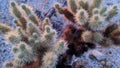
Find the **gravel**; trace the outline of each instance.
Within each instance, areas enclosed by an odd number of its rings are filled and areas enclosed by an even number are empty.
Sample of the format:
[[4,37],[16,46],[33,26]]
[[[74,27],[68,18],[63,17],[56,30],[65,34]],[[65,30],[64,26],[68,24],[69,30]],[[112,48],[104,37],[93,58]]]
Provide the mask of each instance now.
[[12,53],[11,52],[11,46],[13,46],[8,43],[3,39],[3,35],[0,35],[0,65],[1,67],[0,68],[4,68],[3,65],[5,61],[8,61],[12,59],[13,57]]

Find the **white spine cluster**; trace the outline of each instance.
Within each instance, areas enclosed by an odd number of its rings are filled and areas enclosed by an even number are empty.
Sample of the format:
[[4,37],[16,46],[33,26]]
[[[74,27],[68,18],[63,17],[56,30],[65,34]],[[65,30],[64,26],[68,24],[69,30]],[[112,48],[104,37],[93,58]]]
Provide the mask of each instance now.
[[76,13],[75,17],[76,15],[76,20],[78,24],[83,25],[87,23],[89,15],[88,14],[86,10],[82,9],[81,9]]

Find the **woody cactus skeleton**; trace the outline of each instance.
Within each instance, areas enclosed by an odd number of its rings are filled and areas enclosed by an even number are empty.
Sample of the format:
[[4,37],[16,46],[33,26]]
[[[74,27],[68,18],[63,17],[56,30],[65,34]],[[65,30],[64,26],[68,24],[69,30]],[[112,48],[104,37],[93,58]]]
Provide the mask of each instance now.
[[[29,7],[25,5],[20,5],[22,6],[17,5],[15,2],[11,2],[10,9],[11,13],[14,15],[15,19],[14,21],[17,26],[17,28],[16,29],[8,30],[7,32],[1,31],[1,33],[6,33],[5,38],[8,41],[15,46],[12,47],[12,53],[14,54],[15,58],[10,62],[6,62],[5,65],[7,67],[24,68],[52,68],[56,67],[57,62],[58,58],[61,54],[65,53],[66,49],[65,44],[66,46],[66,42],[63,40],[62,39],[56,40],[56,31],[53,29],[52,28],[49,19],[47,18],[44,20],[42,25],[39,24],[41,24],[39,20]],[[0,25],[2,29],[2,25],[0,23]],[[42,27],[41,29],[39,28]],[[7,27],[6,29],[8,29]]]

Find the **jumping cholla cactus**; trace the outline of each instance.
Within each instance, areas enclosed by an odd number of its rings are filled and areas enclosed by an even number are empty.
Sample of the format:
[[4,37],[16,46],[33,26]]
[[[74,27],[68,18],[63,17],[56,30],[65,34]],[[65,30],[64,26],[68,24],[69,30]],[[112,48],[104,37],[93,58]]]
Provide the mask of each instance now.
[[[56,67],[57,61],[58,61],[58,57],[62,54],[65,53],[67,48],[64,46],[66,46],[66,42],[60,38],[57,42],[56,35],[57,37],[56,32],[54,29],[52,29],[49,19],[47,18],[42,22],[44,23],[40,23],[39,19],[36,16],[28,6],[24,5],[18,6],[15,2],[11,2],[10,9],[11,13],[14,15],[15,19],[14,21],[18,28],[10,30],[12,29],[8,27],[7,27],[2,24],[0,24],[0,26],[1,30],[4,26],[5,29],[0,32],[5,33],[6,33],[5,37],[6,40],[10,42],[10,43],[14,45],[12,48],[12,53],[14,54],[15,58],[10,62],[6,62],[5,65],[6,67],[23,68],[52,68]],[[41,25],[39,24],[43,24],[43,26]],[[39,28],[42,27],[41,29]],[[6,32],[5,31],[6,29]]]
[[[118,34],[119,32],[118,26],[119,27],[118,25],[115,30],[114,28],[116,28],[111,26],[112,31],[110,33],[109,30],[111,29],[108,30],[109,27],[107,25],[106,29],[104,25],[107,21],[108,23],[116,14],[117,16],[118,11],[117,13],[117,6],[114,5],[109,8],[111,9],[107,9],[107,7],[103,7],[101,6],[102,0],[91,0],[91,1],[90,5],[87,0],[67,0],[67,2],[68,6],[66,7],[61,7],[59,3],[56,3],[55,5],[56,11],[60,13],[61,14],[62,14],[69,20],[74,23],[76,24],[73,24],[78,26],[78,28],[83,28],[83,31],[81,37],[82,40],[80,41],[85,42],[94,43],[98,42],[96,43],[101,43],[104,39],[109,38],[114,39],[112,38],[116,38],[118,41],[119,37],[118,36],[116,37],[111,34],[115,34],[118,30]],[[109,37],[105,37],[107,36],[103,34],[108,33],[109,35]]]
[[0,34],[3,34],[7,32],[12,30],[13,29],[9,26],[5,24],[1,23],[0,24]]
[[118,13],[117,10],[117,6],[114,5],[109,8],[101,6],[102,0],[71,0],[67,0],[67,6],[63,7],[58,3],[55,3],[55,8],[58,13],[64,15],[64,17],[70,21],[70,24],[65,27],[62,32],[63,32],[62,35],[63,39],[67,41],[68,42],[68,46],[67,55],[72,56],[72,55],[79,56],[89,49],[90,48],[94,48],[96,43],[102,46],[108,46],[114,44],[119,44],[120,42],[120,32],[119,25],[117,24],[110,24],[107,26],[105,26],[106,22],[108,24],[107,22],[110,22],[111,19]]

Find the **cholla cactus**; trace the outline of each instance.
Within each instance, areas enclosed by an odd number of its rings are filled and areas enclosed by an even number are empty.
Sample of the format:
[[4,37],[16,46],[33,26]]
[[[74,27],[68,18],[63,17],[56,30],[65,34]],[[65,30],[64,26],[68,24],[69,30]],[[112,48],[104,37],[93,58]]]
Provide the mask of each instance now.
[[47,52],[44,56],[43,59],[43,63],[41,68],[55,68],[56,65],[59,57],[60,55],[65,53],[67,49],[66,47],[65,49],[66,42],[63,40],[59,40],[53,47],[50,51],[51,52]]
[[0,24],[0,34],[3,34],[12,30],[13,29],[9,26],[5,24],[1,23]]
[[43,25],[42,29],[44,30],[46,29],[44,29],[46,25],[51,25],[50,20],[47,18],[46,18],[42,21],[44,22]]
[[39,23],[38,19],[32,11],[30,10],[33,10],[25,5],[19,6],[15,3],[13,2],[12,1],[10,11],[15,17],[15,21],[14,22],[18,25],[22,27],[22,29],[26,29],[26,24],[28,21],[31,22],[36,23],[34,24],[39,25]]
[[57,59],[58,59],[57,55],[53,52],[48,52],[48,54],[47,52],[43,58],[43,66],[42,64],[41,68],[54,68],[57,63]]
[[[112,39],[113,40],[117,40],[117,43],[120,42],[119,35],[119,29],[118,27],[116,28],[113,27],[111,31],[110,28],[112,26],[105,28],[107,29],[103,30],[104,23],[114,17],[117,13],[117,7],[115,6],[113,7],[107,12],[108,9],[105,7],[100,7],[102,0],[94,0],[90,1],[93,2],[89,4],[87,0],[67,0],[68,6],[69,7],[61,7],[57,2],[55,5],[56,10],[61,14],[65,14],[63,15],[69,20],[75,24],[73,25],[69,25],[64,29],[63,30],[63,35],[61,39],[60,40],[56,40],[56,32],[51,26],[50,20],[47,18],[41,23],[34,13],[33,13],[31,8],[30,7],[26,5],[22,5],[20,6],[15,3],[16,2],[11,2],[10,7],[11,5],[10,10],[11,12],[14,16],[15,17],[14,22],[18,27],[14,30],[9,30],[7,31],[11,31],[9,36],[9,32],[7,33],[6,38],[8,41],[15,45],[12,49],[13,53],[15,56],[15,58],[10,62],[6,63],[6,66],[12,66],[16,68],[30,68],[28,67],[37,68],[55,68],[57,64],[59,67],[59,62],[61,66],[62,65],[68,64],[71,62],[69,62],[71,58],[73,55],[78,56],[79,56],[89,49],[90,48],[94,48],[95,43],[101,44],[104,40],[108,40],[108,38]],[[66,42],[64,41],[67,41],[68,47],[68,51],[66,48]],[[14,33],[15,30],[16,35],[12,33]],[[4,30],[1,32],[5,33]],[[58,59],[60,56],[60,62],[59,59]]]
[[[94,27],[95,27],[97,28],[91,28],[90,29],[95,31],[97,30],[101,30],[98,28],[103,28],[101,27],[105,24],[103,24],[104,22],[109,20],[114,17],[117,13],[117,8],[118,7],[114,6],[109,9],[108,8],[108,12],[107,12],[107,8],[105,7],[101,7],[101,4],[102,0],[92,0],[90,4],[89,4],[87,0],[74,0],[76,1],[72,0],[67,0],[68,6],[66,9],[66,12],[70,13],[72,15],[66,15],[64,8],[66,7],[61,7],[57,2],[55,5],[56,10],[60,13],[64,14],[65,17],[69,19],[68,20],[72,21],[72,22],[81,24],[83,27],[83,23],[86,23],[91,25],[84,27],[86,28],[93,27],[93,26],[94,25]],[[68,16],[72,18],[72,20],[69,18],[68,17]],[[96,24],[95,26],[94,24]],[[102,26],[100,26],[101,24]]]
[[24,29],[27,27],[25,26],[27,22],[28,21],[24,18],[26,17],[23,17],[23,16],[18,8],[22,8],[13,2],[11,4],[11,13],[15,16],[17,20],[14,22],[18,23],[16,24],[22,27]]
[[98,42],[98,43],[102,41],[103,39],[103,37],[101,33],[97,32],[85,31],[84,33],[83,31],[82,38],[85,42],[90,42],[90,43],[94,42]]
[[[120,37],[120,32],[118,28],[120,26],[117,24],[110,24],[110,26],[105,26],[105,23],[110,21],[118,12],[117,11],[117,6],[111,6],[109,10],[107,7],[105,7],[101,6],[102,0],[90,0],[90,4],[88,0],[67,0],[67,5],[69,6],[61,7],[59,3],[55,3],[55,8],[57,12],[64,15],[66,19],[73,23],[69,25],[68,25],[63,29],[62,38],[68,42],[68,47],[67,54],[69,57],[73,55],[78,56],[79,56],[89,49],[95,47],[95,44],[98,44],[102,46],[109,46],[113,44],[112,42],[117,43],[119,43],[120,42],[119,35]],[[67,61],[64,63],[69,62]],[[64,57],[63,59],[65,59]],[[67,57],[66,61],[67,59],[68,59]],[[109,43],[110,42],[112,43]],[[61,64],[62,66],[62,63]]]
[[[8,62],[4,65],[8,67],[23,68],[40,68],[38,67],[47,68],[51,68],[56,67],[57,61],[59,56],[67,51],[65,45],[66,47],[65,41],[61,39],[57,41],[56,36],[57,33],[56,32],[51,26],[50,20],[47,17],[42,24],[39,20],[29,7],[25,5],[20,5],[22,6],[17,5],[15,2],[11,2],[11,8],[10,6],[11,13],[15,16],[15,20],[14,21],[17,26],[17,28],[16,29],[12,29],[7,27],[3,27],[3,25],[0,26],[0,28],[5,28],[7,32],[5,36],[5,39],[10,42],[10,43],[14,45],[12,48],[12,52],[15,56],[15,58],[10,62]],[[42,29],[39,28],[42,27]],[[4,30],[3,33],[5,33]]]
[[64,54],[66,52],[67,48],[67,47],[64,46],[67,44],[64,40],[59,40],[55,45],[53,48],[53,52],[57,54],[58,55]]
[[90,21],[89,25],[88,25],[90,29],[94,31],[99,30],[101,30],[103,27],[103,23],[104,19],[101,15],[100,17],[100,14],[95,14],[91,17]]
[[[106,34],[108,31],[110,36],[111,31],[110,33],[110,29],[105,28],[104,29],[105,25],[104,26],[105,22],[109,22],[111,18],[112,18],[118,13],[117,10],[117,6],[113,5],[115,6],[113,6],[109,9],[108,9],[105,7],[103,7],[101,6],[102,0],[91,0],[91,3],[87,3],[90,1],[86,0],[67,0],[67,2],[68,6],[66,7],[61,7],[57,2],[55,5],[56,11],[60,13],[61,14],[62,14],[69,20],[77,25],[78,28],[83,29],[83,33],[81,32],[82,33],[80,38],[79,40],[82,39],[80,42],[89,42],[93,43],[95,42],[99,42],[103,40],[105,36],[103,35]],[[69,15],[65,14],[65,11],[66,9],[66,12],[70,13],[72,15]],[[115,30],[113,26],[113,31]],[[109,27],[108,25],[107,27]],[[64,32],[64,30],[62,31]],[[64,33],[62,34],[64,35]],[[69,18],[70,17],[72,18]],[[67,30],[67,27],[66,28]]]
[[80,10],[76,13],[76,21],[79,23],[77,24],[84,25],[87,23],[89,15],[88,14],[86,11],[87,10],[82,9]]
[[13,30],[6,33],[5,38],[6,40],[13,44],[19,43],[21,39],[21,38],[17,30],[18,29],[14,30]]
[[88,1],[86,0],[76,0],[76,3],[78,8],[82,8],[86,10],[88,9]]
[[30,12],[30,8],[25,5],[22,5],[22,8],[26,13],[30,21],[34,22],[35,24],[39,25],[39,22],[35,14],[31,11]]
[[102,34],[99,32],[95,32],[93,35],[94,39],[94,42],[101,43],[99,42],[103,41],[103,39],[104,39]]
[[27,43],[21,42],[20,43],[12,48],[12,51],[16,58],[15,59],[14,65],[17,67],[22,67],[26,62],[29,63],[33,61],[35,55],[30,47],[27,46],[29,45],[25,44]]
[[77,11],[77,6],[75,2],[75,0],[68,0],[66,1],[70,4],[68,4],[68,8],[72,13],[76,13]]
[[118,14],[117,10],[117,6],[115,5],[111,7],[108,12],[108,15],[106,19],[109,20],[114,17],[114,16]]
[[98,8],[100,7],[102,0],[92,0],[92,2],[90,6],[91,9]]
[[91,31],[85,31],[84,33],[83,31],[82,38],[85,42],[92,42],[93,34]]

